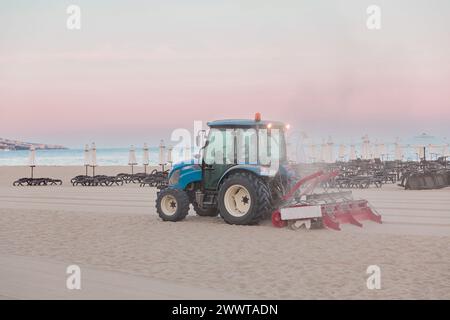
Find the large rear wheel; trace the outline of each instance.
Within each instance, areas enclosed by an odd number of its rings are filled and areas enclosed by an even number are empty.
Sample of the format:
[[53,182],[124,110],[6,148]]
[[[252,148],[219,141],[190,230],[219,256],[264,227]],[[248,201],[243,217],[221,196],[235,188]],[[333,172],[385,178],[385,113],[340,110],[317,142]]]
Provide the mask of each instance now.
[[227,178],[221,186],[218,195],[218,201],[220,214],[225,221],[230,224],[247,225],[256,224],[270,213],[271,209],[270,192],[268,187],[263,180],[250,173],[238,172]]
[[179,221],[185,218],[189,211],[189,197],[185,191],[172,188],[165,188],[159,192],[156,201],[156,208],[160,218],[165,221]]

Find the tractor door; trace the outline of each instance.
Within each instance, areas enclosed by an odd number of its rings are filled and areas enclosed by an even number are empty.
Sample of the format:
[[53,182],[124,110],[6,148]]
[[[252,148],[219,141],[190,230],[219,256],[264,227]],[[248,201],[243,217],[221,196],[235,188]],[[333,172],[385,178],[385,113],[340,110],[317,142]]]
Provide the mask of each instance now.
[[208,144],[205,151],[203,161],[203,184],[205,189],[210,190],[215,190],[221,177],[222,177],[226,170],[235,165],[236,154],[235,145],[235,129],[224,129],[212,128],[209,133],[208,138]]

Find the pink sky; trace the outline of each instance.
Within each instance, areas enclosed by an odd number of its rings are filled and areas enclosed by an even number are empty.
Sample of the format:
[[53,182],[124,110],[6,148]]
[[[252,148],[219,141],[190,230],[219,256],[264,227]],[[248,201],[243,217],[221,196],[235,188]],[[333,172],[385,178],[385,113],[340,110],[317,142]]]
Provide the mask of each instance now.
[[[372,3],[361,1],[319,1],[309,4],[300,4],[296,1],[276,2],[250,1],[244,7],[237,1],[216,2],[194,1],[188,6],[180,1],[145,4],[140,1],[129,1],[126,6],[114,1],[108,6],[79,1],[82,11],[82,31],[68,31],[65,27],[65,3],[55,4],[49,1],[25,6],[14,0],[0,4],[0,101],[1,137],[78,146],[91,141],[110,146],[136,144],[146,141],[154,143],[161,138],[168,138],[173,129],[181,127],[192,128],[194,120],[250,117],[258,110],[264,117],[285,121],[319,139],[332,135],[342,139],[358,138],[367,133],[375,138],[392,140],[397,136],[409,137],[424,131],[437,135],[450,136],[448,121],[450,117],[450,42],[450,5],[444,1],[436,1],[435,7],[428,7],[426,1],[381,1],[382,15],[382,30],[370,31],[365,26],[365,8]],[[404,3],[410,8],[405,12]]]

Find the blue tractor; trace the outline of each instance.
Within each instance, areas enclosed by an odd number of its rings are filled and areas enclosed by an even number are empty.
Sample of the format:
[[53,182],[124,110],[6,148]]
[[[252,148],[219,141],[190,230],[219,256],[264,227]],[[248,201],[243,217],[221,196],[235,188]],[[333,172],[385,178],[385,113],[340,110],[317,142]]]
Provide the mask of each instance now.
[[158,192],[156,203],[157,212],[163,221],[179,221],[185,218],[188,213],[191,203],[196,213],[200,216],[215,216],[220,215],[228,224],[245,225],[256,224],[261,220],[270,216],[283,194],[289,179],[286,168],[287,161],[286,154],[285,131],[288,126],[280,122],[261,120],[260,115],[256,114],[255,119],[223,120],[208,122],[209,133],[201,150],[201,154],[196,161],[186,161],[175,164],[169,174],[169,186]]

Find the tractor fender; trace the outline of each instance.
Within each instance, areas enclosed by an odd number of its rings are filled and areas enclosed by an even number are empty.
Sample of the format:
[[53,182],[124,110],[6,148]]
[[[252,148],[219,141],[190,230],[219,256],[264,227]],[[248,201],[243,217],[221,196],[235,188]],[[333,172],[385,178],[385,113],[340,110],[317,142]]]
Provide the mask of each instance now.
[[228,176],[237,172],[249,172],[253,174],[257,177],[262,177],[260,167],[261,166],[255,165],[241,164],[243,165],[239,165],[233,166],[226,170],[220,179],[218,184],[218,188],[224,181]]
[[194,170],[196,171],[191,171],[183,173],[180,175],[180,179],[178,184],[180,188],[184,190],[189,184],[196,182],[201,182],[202,178],[202,172],[200,171]]

